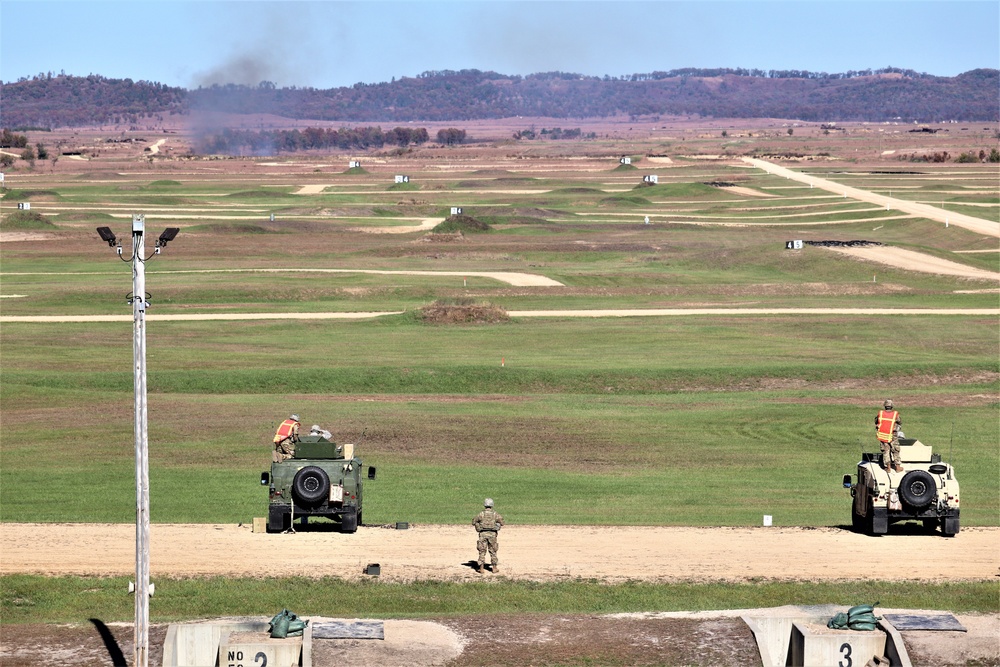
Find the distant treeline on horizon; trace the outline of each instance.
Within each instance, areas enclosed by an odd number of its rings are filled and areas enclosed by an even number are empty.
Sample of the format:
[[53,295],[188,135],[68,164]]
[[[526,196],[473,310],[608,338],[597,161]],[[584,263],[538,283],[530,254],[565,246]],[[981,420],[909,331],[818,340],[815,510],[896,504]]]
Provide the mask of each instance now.
[[367,122],[454,121],[517,117],[583,118],[684,116],[726,118],[782,118],[816,122],[847,121],[881,122],[1000,121],[1000,69],[974,69],[954,77],[939,77],[897,67],[839,73],[731,68],[687,68],[615,77],[552,72],[520,76],[470,70],[431,71],[385,82],[327,89],[282,87],[265,80],[255,85],[219,84],[189,90],[153,82],[47,72],[0,85],[0,126],[9,128],[78,126],[110,123],[135,124],[144,119],[206,111],[240,114],[268,114],[298,120]]

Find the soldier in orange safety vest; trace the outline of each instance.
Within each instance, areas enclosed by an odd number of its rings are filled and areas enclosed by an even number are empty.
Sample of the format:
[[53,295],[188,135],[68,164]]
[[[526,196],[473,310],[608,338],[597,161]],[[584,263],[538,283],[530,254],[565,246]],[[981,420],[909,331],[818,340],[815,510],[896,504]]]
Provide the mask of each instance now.
[[899,435],[901,424],[899,412],[894,410],[892,401],[887,399],[884,403],[884,409],[879,412],[875,419],[876,434],[880,445],[883,457],[883,464],[888,472],[892,470],[903,472],[903,468],[900,463],[900,456]]
[[291,458],[294,454],[295,445],[299,440],[299,432],[300,424],[298,414],[293,414],[287,419],[280,424],[273,439],[274,445],[273,462],[280,462]]

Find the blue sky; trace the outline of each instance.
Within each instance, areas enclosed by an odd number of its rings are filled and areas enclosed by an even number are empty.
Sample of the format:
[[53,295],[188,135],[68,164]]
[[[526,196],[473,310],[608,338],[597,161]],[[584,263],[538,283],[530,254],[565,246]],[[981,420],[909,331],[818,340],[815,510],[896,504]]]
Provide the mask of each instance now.
[[963,0],[886,0],[707,1],[665,0],[398,1],[136,0],[125,2],[2,0],[0,7],[0,79],[6,82],[48,71],[153,81],[190,88],[215,83],[255,84],[265,79],[282,86],[332,87],[385,81],[430,70],[480,69],[520,75],[557,70],[592,75],[618,75],[690,67],[735,67],[836,72],[893,66],[949,77],[979,67],[1000,68],[1000,2]]

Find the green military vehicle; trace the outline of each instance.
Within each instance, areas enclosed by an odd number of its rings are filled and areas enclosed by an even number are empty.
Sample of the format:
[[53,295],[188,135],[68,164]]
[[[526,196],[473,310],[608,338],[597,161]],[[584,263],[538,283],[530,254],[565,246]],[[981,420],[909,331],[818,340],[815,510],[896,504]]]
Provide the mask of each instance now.
[[[325,517],[339,522],[342,533],[354,533],[362,522],[362,500],[363,496],[362,461],[354,456],[354,444],[339,445],[321,436],[303,436],[296,445],[293,457],[284,461],[272,463],[270,472],[261,473],[261,485],[269,487],[268,533],[290,530],[293,520],[301,517],[305,521],[314,516]],[[367,469],[367,478],[374,481],[376,472],[374,466]]]
[[852,497],[852,524],[855,531],[876,535],[886,534],[891,523],[908,520],[920,520],[929,531],[940,527],[942,535],[950,537],[959,533],[959,484],[952,466],[941,461],[941,455],[933,453],[932,448],[915,439],[900,437],[899,442],[903,472],[886,472],[881,452],[864,452],[857,471],[857,482],[852,484],[852,474],[843,475],[843,487],[850,489]]

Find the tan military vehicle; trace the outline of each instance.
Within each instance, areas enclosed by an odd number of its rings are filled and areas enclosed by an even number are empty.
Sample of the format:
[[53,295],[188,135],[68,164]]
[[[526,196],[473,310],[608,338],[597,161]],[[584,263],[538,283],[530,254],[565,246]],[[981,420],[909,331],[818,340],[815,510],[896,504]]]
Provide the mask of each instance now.
[[944,536],[950,537],[959,533],[959,485],[952,466],[941,461],[941,456],[932,452],[932,448],[915,439],[899,438],[903,472],[886,472],[881,452],[864,452],[858,466],[856,483],[852,483],[852,474],[844,475],[843,486],[852,490],[852,525],[856,531],[876,535],[886,534],[891,523],[908,520],[921,521],[928,530],[936,530],[939,526]]

